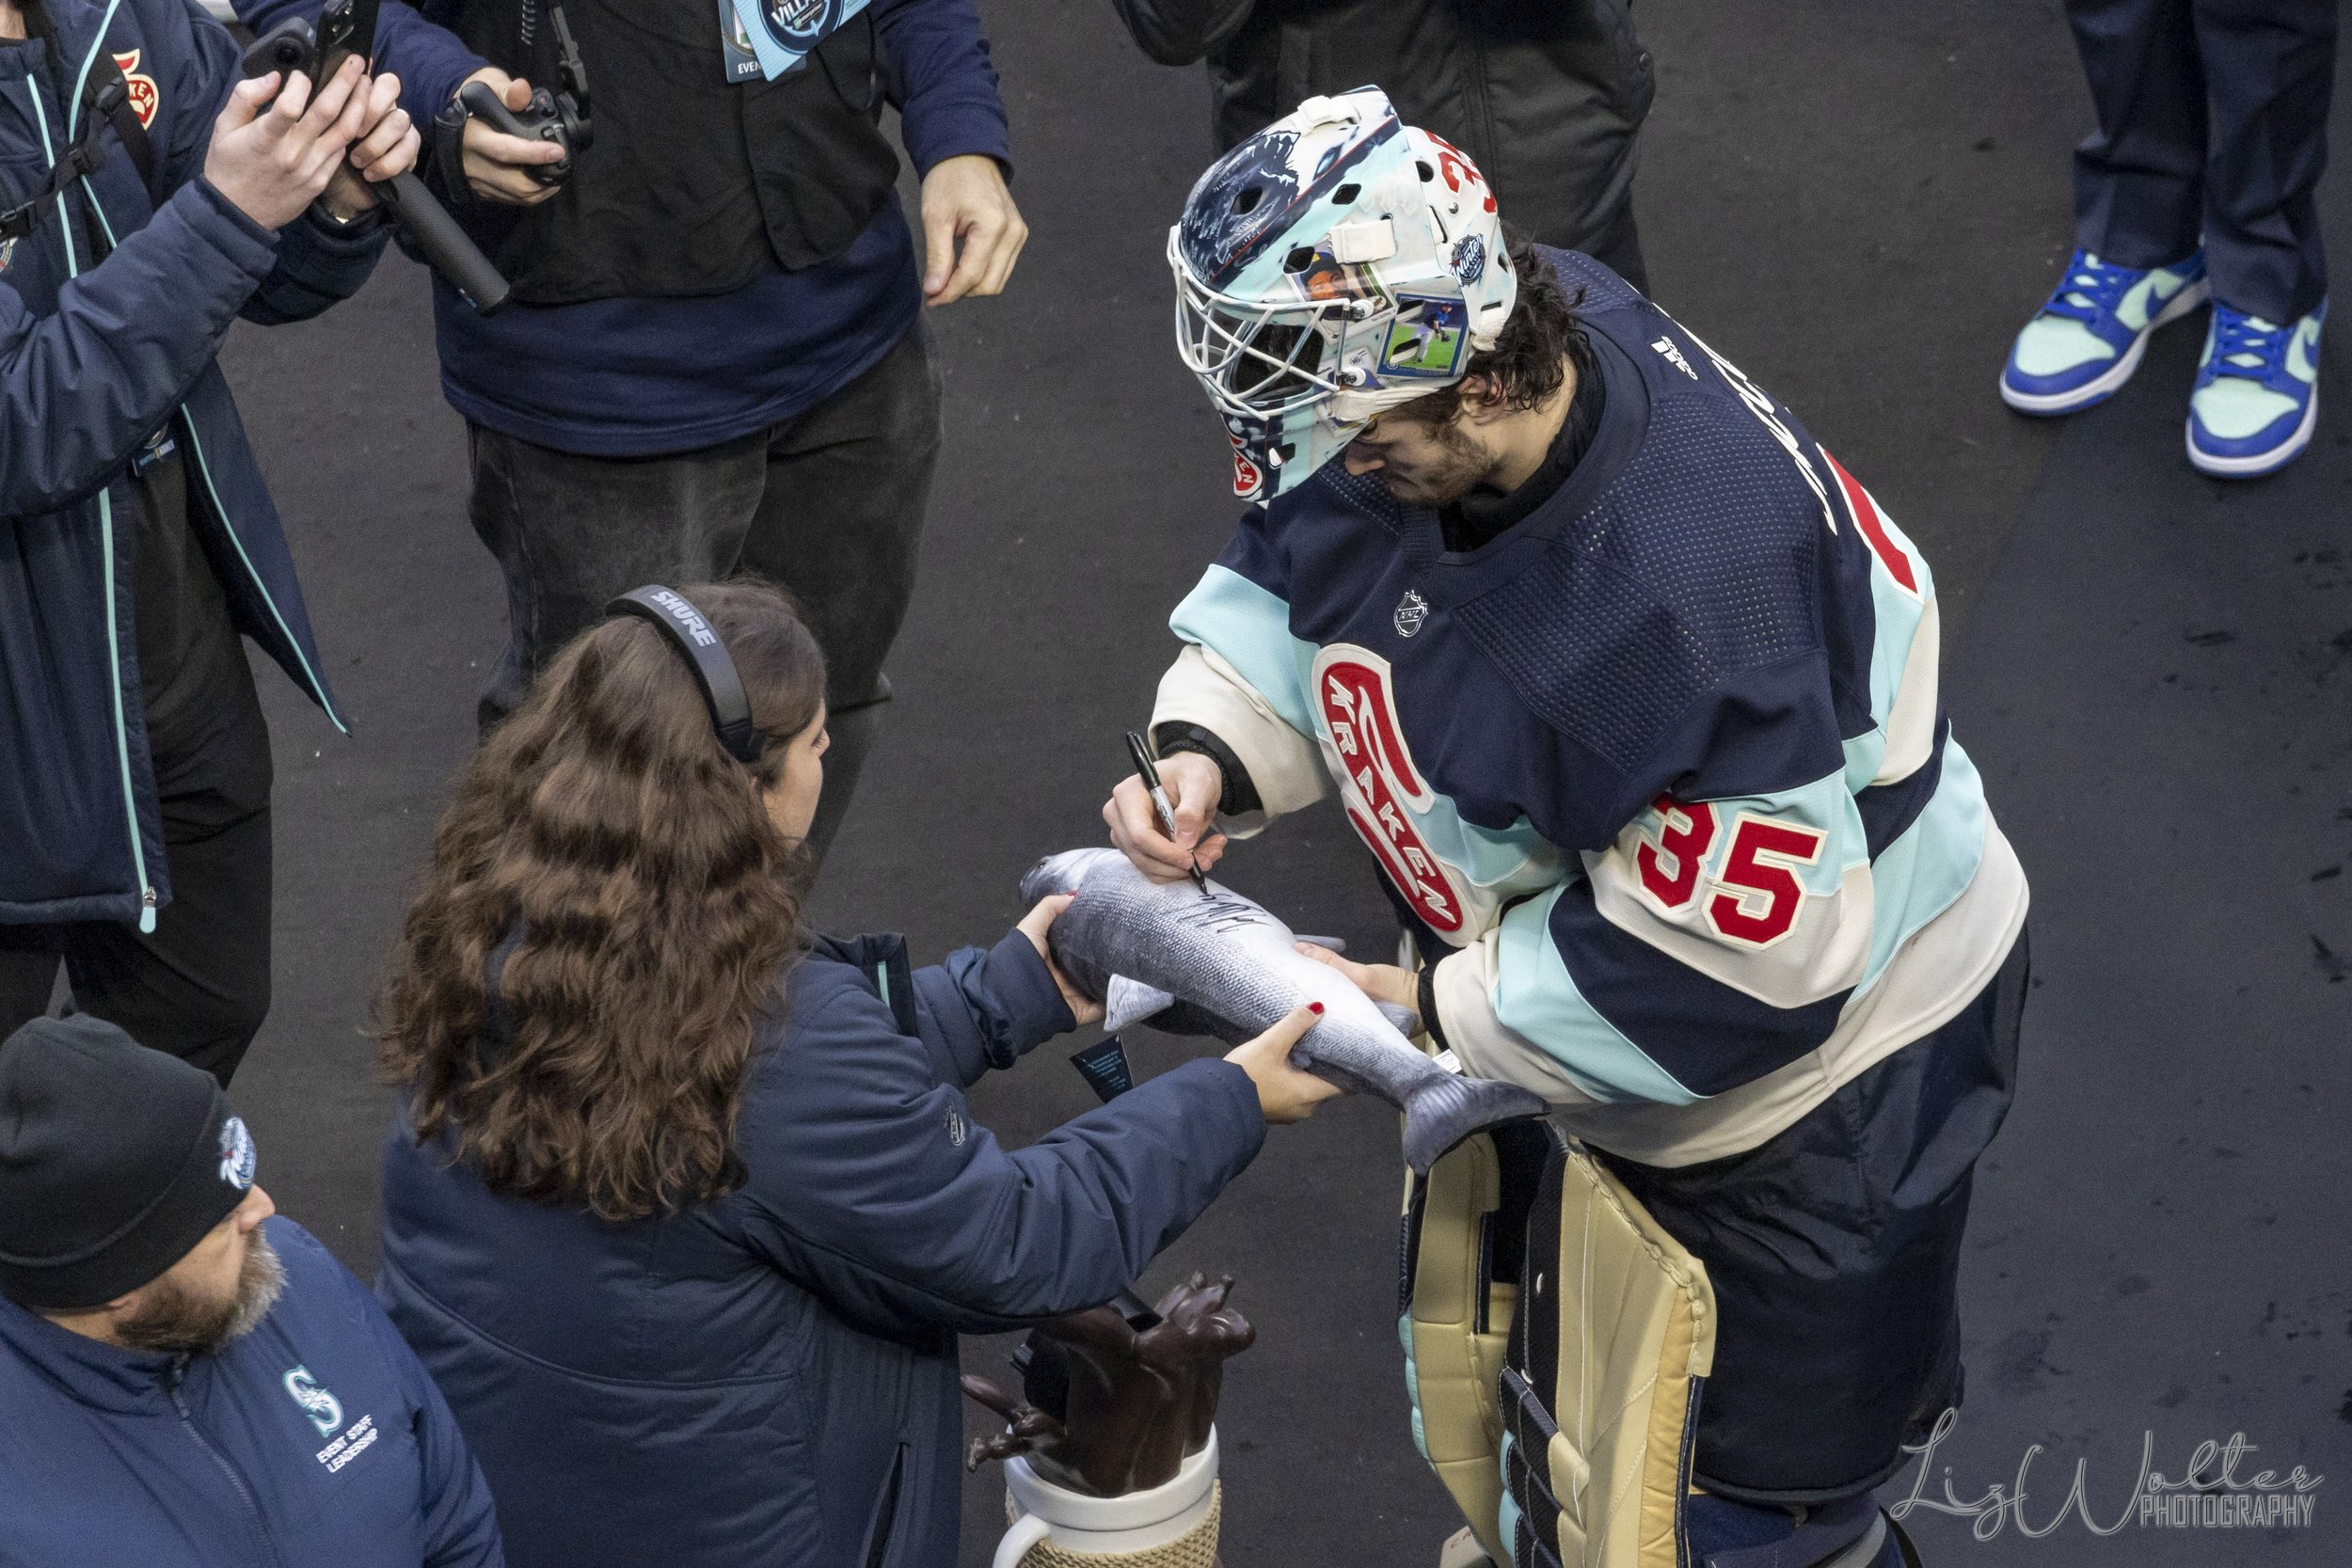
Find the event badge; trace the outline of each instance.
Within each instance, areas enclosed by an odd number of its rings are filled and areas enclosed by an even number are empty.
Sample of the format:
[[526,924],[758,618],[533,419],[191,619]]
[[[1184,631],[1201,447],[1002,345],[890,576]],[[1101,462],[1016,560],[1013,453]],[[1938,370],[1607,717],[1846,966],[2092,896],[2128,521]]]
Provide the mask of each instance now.
[[722,27],[728,56],[730,81],[741,81],[749,76],[738,60],[738,52],[748,47],[756,70],[771,82],[796,69],[830,33],[865,8],[868,0],[732,0],[730,24]]
[[732,86],[760,76],[761,67],[743,22],[737,12],[733,0],[717,0],[726,81]]

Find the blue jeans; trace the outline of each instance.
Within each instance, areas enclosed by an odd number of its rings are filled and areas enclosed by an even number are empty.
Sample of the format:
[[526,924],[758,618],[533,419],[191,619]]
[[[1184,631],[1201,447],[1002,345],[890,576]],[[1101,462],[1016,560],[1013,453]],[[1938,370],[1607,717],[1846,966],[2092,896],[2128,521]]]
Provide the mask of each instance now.
[[2234,309],[2284,324],[2311,311],[2326,294],[2326,271],[2313,194],[2325,163],[2337,30],[2335,0],[2068,0],[2067,8],[2100,126],[2074,152],[2076,243],[2112,263],[2144,268],[2180,261],[2204,243],[2216,298]]

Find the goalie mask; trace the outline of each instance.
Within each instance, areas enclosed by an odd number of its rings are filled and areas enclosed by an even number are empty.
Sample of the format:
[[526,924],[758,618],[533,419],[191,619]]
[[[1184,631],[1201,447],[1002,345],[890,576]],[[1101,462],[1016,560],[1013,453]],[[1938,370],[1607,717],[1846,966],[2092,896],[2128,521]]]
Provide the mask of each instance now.
[[1492,347],[1517,298],[1492,192],[1470,160],[1438,136],[1401,123],[1383,92],[1372,87],[1315,99],[1235,148],[1200,178],[1168,238],[1168,258],[1176,280],[1179,351],[1218,408],[1234,449],[1236,496],[1267,499],[1301,483],[1351,441],[1376,414],[1461,381],[1473,354]]

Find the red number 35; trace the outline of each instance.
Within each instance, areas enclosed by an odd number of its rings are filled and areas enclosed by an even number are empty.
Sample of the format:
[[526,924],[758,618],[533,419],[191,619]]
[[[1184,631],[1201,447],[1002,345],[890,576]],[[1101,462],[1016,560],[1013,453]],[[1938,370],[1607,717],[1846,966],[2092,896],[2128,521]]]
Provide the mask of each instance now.
[[[1761,947],[1786,936],[1795,924],[1804,893],[1793,868],[1817,863],[1827,836],[1812,830],[1743,813],[1735,822],[1730,846],[1705,909],[1708,922],[1724,939]],[[1718,813],[1708,802],[1679,802],[1662,795],[1653,805],[1662,819],[1656,840],[1645,835],[1634,857],[1644,889],[1669,912],[1687,907],[1698,892],[1704,863],[1719,832]]]

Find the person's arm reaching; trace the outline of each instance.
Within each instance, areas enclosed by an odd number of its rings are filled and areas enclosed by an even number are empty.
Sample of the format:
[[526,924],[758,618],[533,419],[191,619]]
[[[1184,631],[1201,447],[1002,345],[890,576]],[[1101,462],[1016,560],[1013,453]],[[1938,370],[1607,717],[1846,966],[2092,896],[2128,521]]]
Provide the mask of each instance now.
[[1010,1068],[1034,1046],[1104,1016],[1101,1002],[1087,998],[1049,959],[1046,937],[1053,922],[1072,900],[1070,895],[1043,898],[994,948],[965,948],[951,954],[943,964],[915,971],[911,977],[918,1010],[947,1047],[957,1085],[968,1087],[988,1070]]
[[[402,84],[402,104],[418,127],[429,126],[439,107],[451,100],[466,78],[486,66],[448,29],[429,21],[403,0],[381,0],[373,64],[379,72],[397,74]],[[325,0],[231,0],[238,21],[257,37],[284,21],[298,17],[316,24]]]
[[1226,1060],[1190,1060],[1014,1151],[972,1119],[961,1094],[937,1079],[922,1042],[898,1034],[887,1005],[862,989],[844,987],[803,1023],[769,1091],[748,1101],[740,1122],[751,1180],[745,1191],[750,1243],[859,1326],[884,1333],[984,1332],[1102,1302],[1133,1281],[1257,1153],[1268,1119],[1296,1119],[1333,1088],[1288,1065],[1288,1052],[1312,1020],[1305,1010]]
[[[1178,831],[1172,840],[1160,830],[1139,784],[1122,779],[1104,809],[1114,841],[1147,876],[1168,881],[1186,876],[1195,857],[1206,871],[1222,856],[1226,837],[1251,837],[1275,817],[1312,804],[1329,786],[1305,684],[1316,649],[1290,631],[1284,558],[1267,530],[1264,508],[1252,508],[1230,545],[1171,615],[1169,626],[1185,645],[1160,682],[1151,724]],[[1218,834],[1200,836],[1221,804],[1231,808]]]

